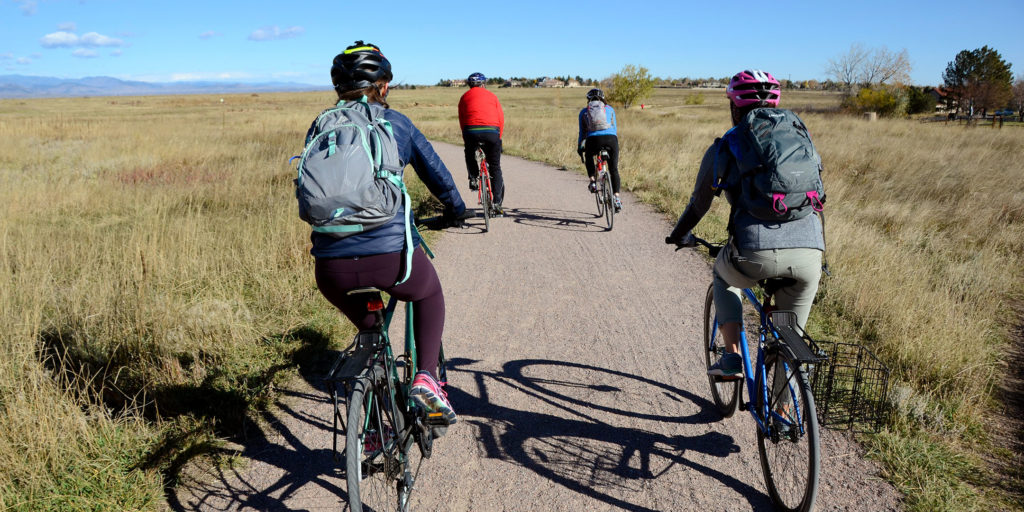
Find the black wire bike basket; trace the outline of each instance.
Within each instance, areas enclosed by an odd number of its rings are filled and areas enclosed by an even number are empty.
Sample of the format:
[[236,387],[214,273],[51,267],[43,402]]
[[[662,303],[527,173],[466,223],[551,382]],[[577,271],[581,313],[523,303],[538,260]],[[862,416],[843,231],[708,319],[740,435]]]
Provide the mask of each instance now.
[[813,373],[812,384],[820,424],[834,430],[847,430],[860,433],[876,433],[888,423],[891,410],[888,399],[890,371],[872,352],[862,345],[817,340],[817,348],[825,353],[825,360],[816,367]]

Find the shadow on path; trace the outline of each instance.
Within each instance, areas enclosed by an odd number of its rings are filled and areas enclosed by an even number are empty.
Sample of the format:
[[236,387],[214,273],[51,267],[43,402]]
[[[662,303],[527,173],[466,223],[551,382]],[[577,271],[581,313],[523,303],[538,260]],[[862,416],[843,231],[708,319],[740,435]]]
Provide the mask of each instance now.
[[[693,437],[665,435],[641,428],[614,426],[600,420],[598,416],[616,415],[659,424],[707,424],[721,420],[709,401],[686,391],[644,377],[593,366],[554,360],[530,359],[507,362],[499,372],[473,370],[473,360],[461,358],[449,361],[449,396],[460,415],[460,423],[474,426],[480,447],[487,457],[514,463],[570,490],[624,510],[639,511],[657,510],[621,498],[625,493],[638,491],[642,482],[653,480],[678,465],[712,477],[743,495],[753,510],[771,510],[770,500],[760,489],[689,459],[687,452],[724,458],[740,450],[731,437],[714,431]],[[316,389],[312,393],[284,390],[276,411],[264,413],[265,434],[249,440],[238,455],[253,462],[240,469],[210,468],[196,480],[180,483],[177,494],[168,497],[171,510],[270,510],[295,509],[289,500],[302,488],[304,495],[333,496],[341,503],[347,501],[343,467],[332,458],[330,414],[318,419],[286,404],[298,400],[323,404],[311,409],[324,410],[330,399],[322,379],[327,367],[303,368],[303,377]],[[627,382],[656,392],[661,399],[697,405],[697,413],[687,416],[668,416],[647,411],[585,401],[574,394],[613,394],[621,390],[613,385],[592,385],[587,382]],[[503,394],[521,393],[566,413],[559,415],[519,410],[491,403],[489,396],[501,386]],[[307,426],[317,433],[318,446],[310,446],[294,433]],[[559,379],[529,377],[538,369],[567,376]],[[254,473],[252,465],[265,465],[273,468]],[[275,470],[283,476],[267,479],[265,472]],[[324,360],[328,366],[336,353],[330,350]],[[573,375],[588,375],[586,382],[573,379]],[[300,426],[285,427],[286,419],[291,425],[297,420]],[[320,487],[313,492],[304,488],[311,485]]]
[[[499,373],[470,370],[473,360],[456,359],[450,362],[452,374],[470,374],[477,387],[477,397],[456,388],[450,390],[449,396],[467,422],[478,430],[478,440],[488,457],[511,461],[571,490],[624,510],[641,511],[656,510],[620,498],[622,491],[636,491],[632,483],[659,478],[675,465],[693,469],[722,482],[743,496],[754,510],[770,510],[772,505],[767,495],[747,483],[688,459],[687,452],[726,457],[740,450],[730,436],[713,432],[694,437],[669,436],[639,428],[626,428],[610,425],[594,417],[594,413],[612,414],[660,422],[699,424],[718,422],[720,418],[709,401],[683,390],[639,376],[593,366],[554,360],[520,360],[506,363]],[[571,396],[573,390],[616,393],[617,387],[586,383],[607,381],[609,377],[636,382],[659,390],[663,399],[696,404],[700,412],[690,416],[664,416],[642,411],[593,404]],[[570,417],[514,410],[491,403],[488,399],[490,386],[503,385],[568,413]],[[579,370],[588,375],[587,382],[528,377],[523,371],[539,366]],[[655,459],[664,459],[668,465],[655,469]]]

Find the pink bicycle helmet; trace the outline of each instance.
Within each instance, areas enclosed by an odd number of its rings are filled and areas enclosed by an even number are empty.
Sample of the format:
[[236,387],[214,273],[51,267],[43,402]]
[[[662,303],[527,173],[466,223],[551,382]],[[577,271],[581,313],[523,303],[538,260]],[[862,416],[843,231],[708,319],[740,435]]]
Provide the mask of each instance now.
[[755,104],[762,106],[774,107],[778,105],[780,94],[780,83],[770,73],[760,70],[744,70],[732,77],[726,91],[727,95],[735,106],[740,108]]

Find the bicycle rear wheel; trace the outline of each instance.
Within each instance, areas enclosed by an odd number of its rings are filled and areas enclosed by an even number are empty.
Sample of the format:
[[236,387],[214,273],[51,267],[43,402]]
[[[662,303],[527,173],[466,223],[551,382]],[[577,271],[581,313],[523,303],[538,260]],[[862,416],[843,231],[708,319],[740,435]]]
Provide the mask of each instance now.
[[[716,325],[717,312],[714,303],[713,285],[708,287],[704,308],[704,332],[702,350],[708,370],[719,361],[726,351],[723,337]],[[740,392],[741,379],[724,380],[719,376],[708,376],[713,401],[720,414],[725,418],[732,416],[736,411]]]
[[614,215],[615,211],[614,204],[614,194],[611,187],[610,180],[606,173],[601,177],[602,184],[601,188],[603,192],[605,204],[605,214],[607,225],[607,229],[608,231],[612,230],[614,222]]
[[481,173],[479,181],[480,195],[480,201],[483,211],[485,224],[484,231],[487,232],[489,231],[490,220],[492,211],[491,194],[491,185],[489,175],[485,173]]
[[[759,390],[756,401],[758,415],[768,414],[768,433],[757,428],[758,447],[762,469],[769,494],[774,503],[782,510],[803,512],[813,509],[817,494],[820,462],[819,429],[814,401],[806,375],[785,351],[777,348],[766,353],[764,371],[766,385],[765,390]],[[767,393],[767,405],[763,402]]]
[[408,507],[408,496],[412,486],[406,479],[409,473],[409,461],[404,449],[399,446],[399,437],[403,435],[404,419],[392,395],[383,384],[387,376],[385,370],[379,366],[374,368],[369,377],[355,379],[347,398],[346,446],[345,451],[349,508],[352,512],[375,511],[406,511]]

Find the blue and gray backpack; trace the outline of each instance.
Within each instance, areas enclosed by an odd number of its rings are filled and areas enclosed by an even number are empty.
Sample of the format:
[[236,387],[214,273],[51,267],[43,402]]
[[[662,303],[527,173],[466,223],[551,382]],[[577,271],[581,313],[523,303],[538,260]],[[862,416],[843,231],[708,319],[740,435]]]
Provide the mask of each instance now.
[[[306,145],[297,167],[298,173],[295,183],[300,218],[310,224],[313,231],[338,238],[343,238],[379,227],[391,221],[404,205],[405,225],[405,248],[407,263],[411,258],[413,246],[409,196],[402,178],[402,171],[397,144],[390,124],[383,116],[384,108],[376,104],[368,104],[365,97],[360,101],[339,102],[336,107],[326,110],[318,116],[306,140]],[[405,277],[399,283],[406,280],[412,264],[407,264]]]
[[[783,222],[802,218],[814,212],[822,212],[825,198],[821,176],[821,159],[802,120],[794,113],[786,109],[758,108],[748,113],[740,123],[724,135],[715,161],[716,189],[729,190],[733,209],[748,212],[756,218],[767,221]],[[727,149],[732,159],[723,154]]]

